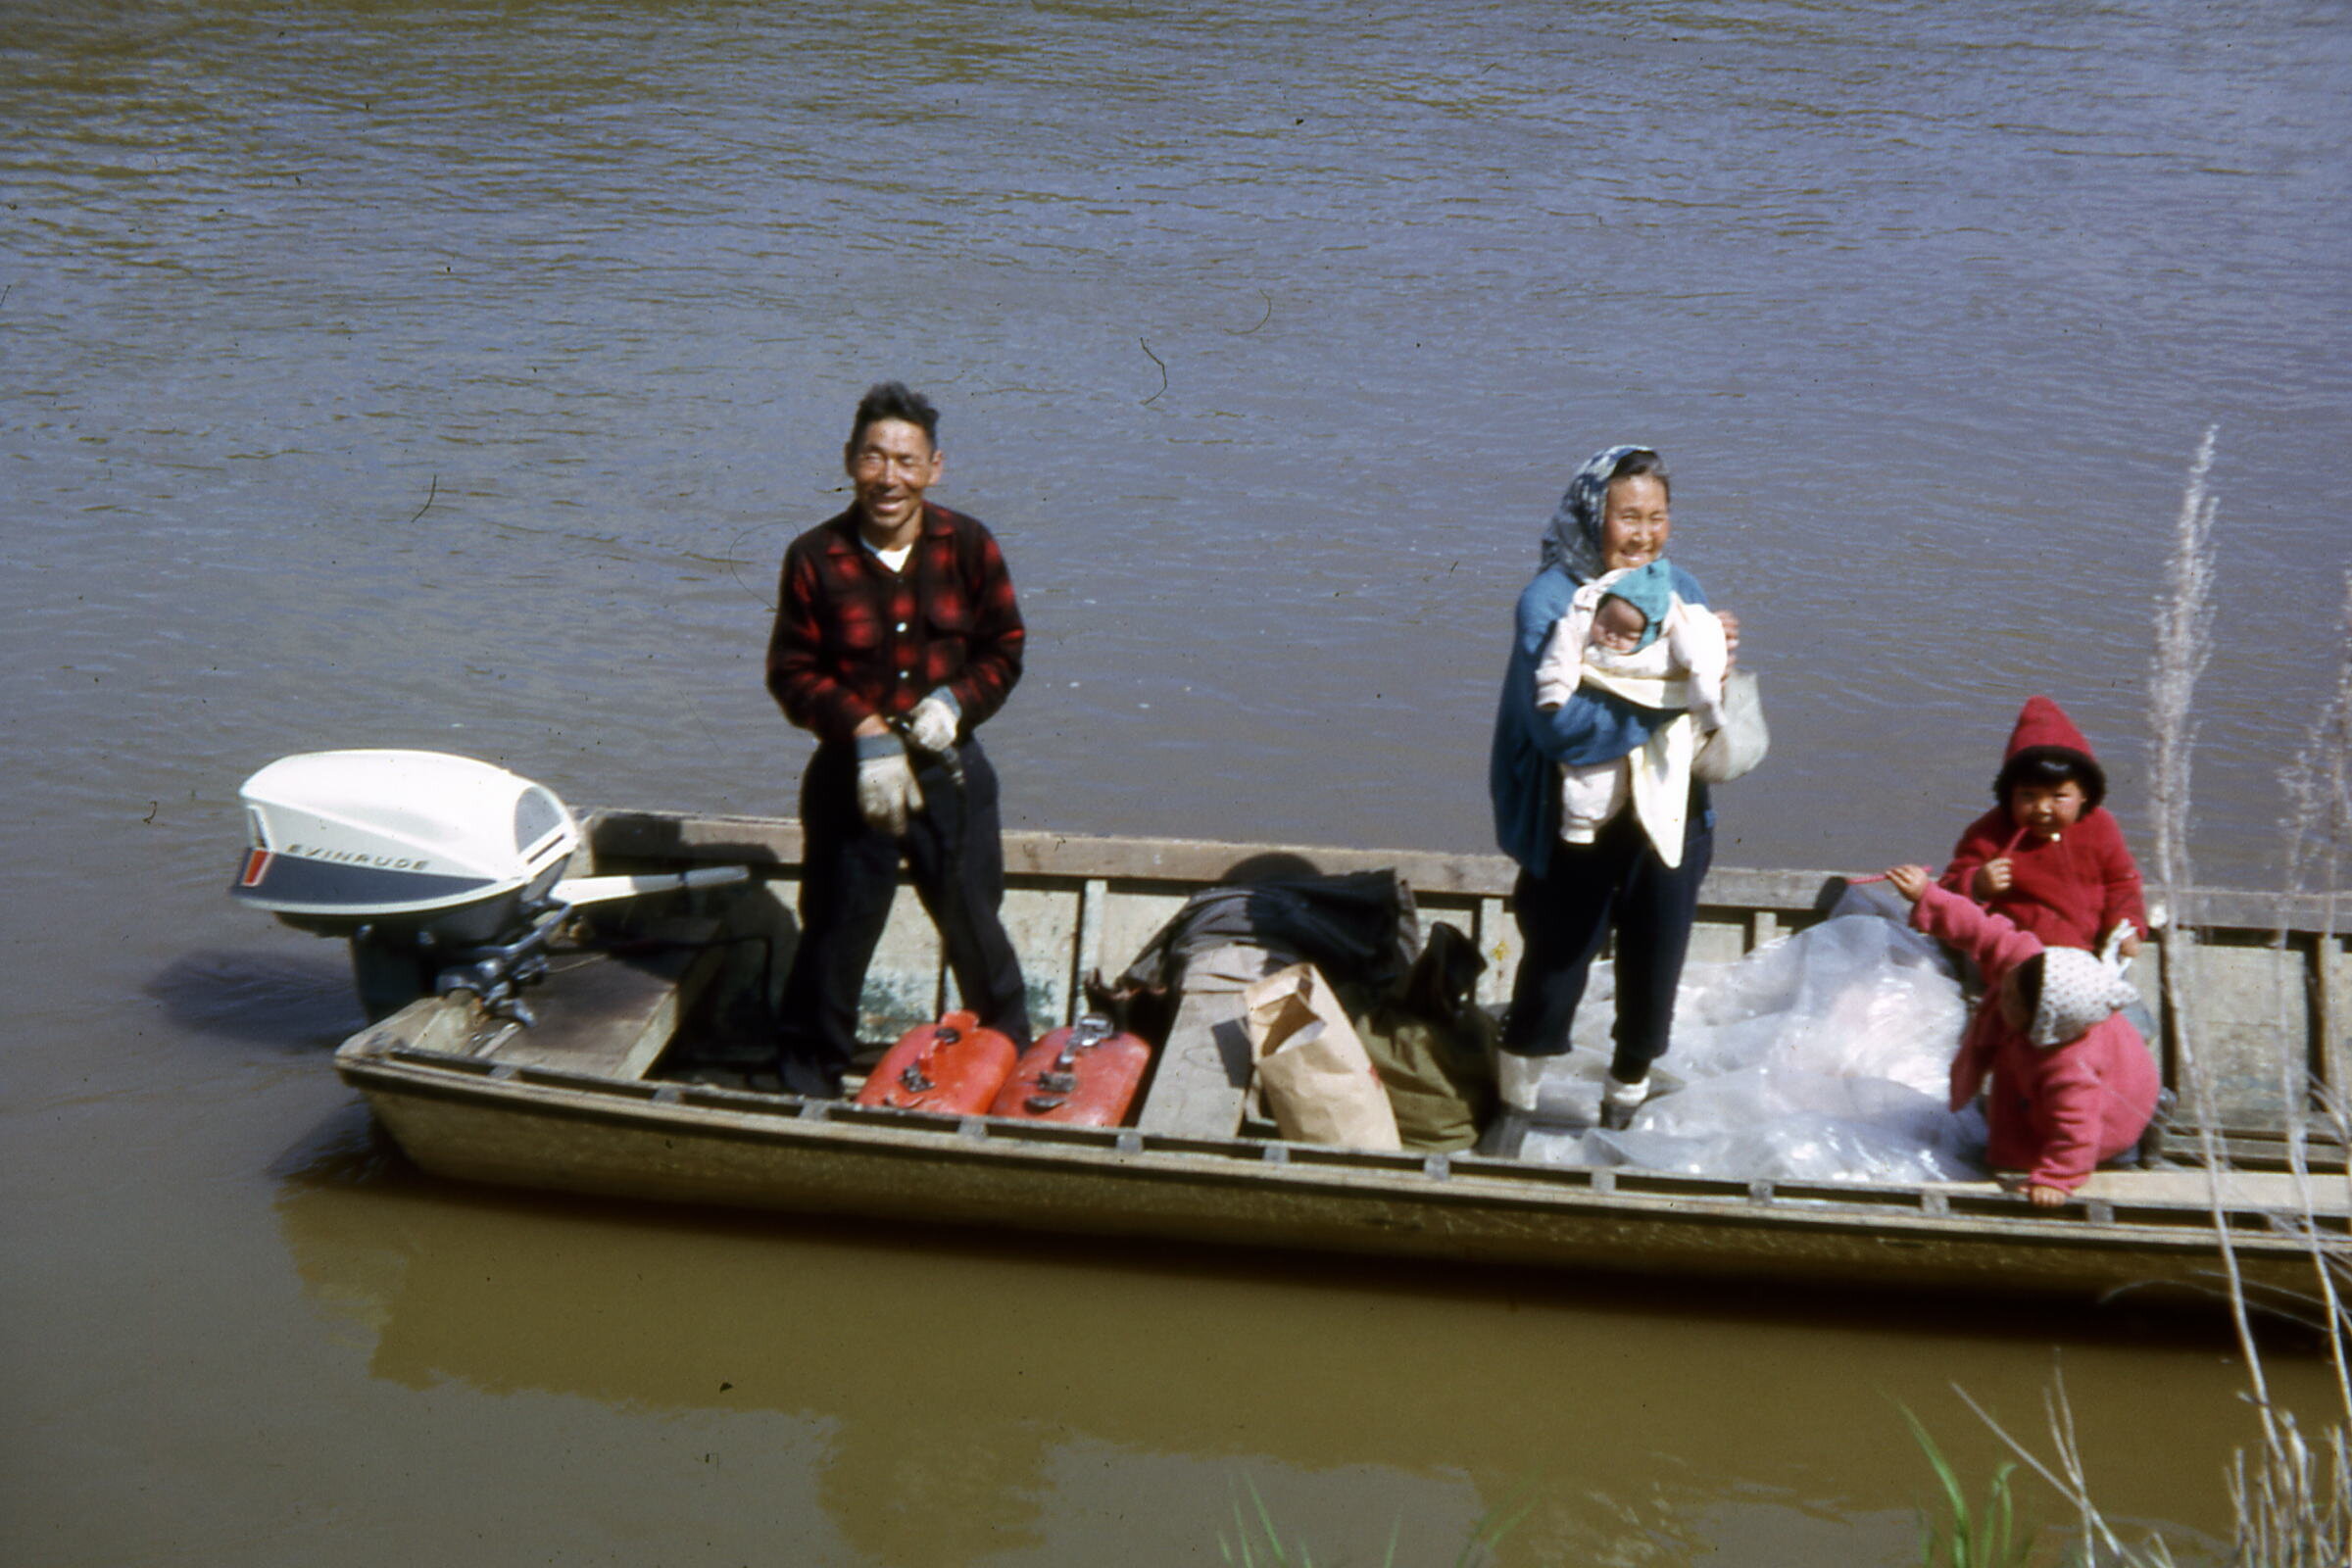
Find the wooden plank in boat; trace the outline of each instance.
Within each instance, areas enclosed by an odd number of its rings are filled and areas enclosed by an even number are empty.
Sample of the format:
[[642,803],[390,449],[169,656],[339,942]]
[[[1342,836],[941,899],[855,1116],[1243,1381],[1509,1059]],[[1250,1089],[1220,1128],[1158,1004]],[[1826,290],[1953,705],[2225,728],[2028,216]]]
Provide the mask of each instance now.
[[[2301,1188],[2291,1174],[2283,1172],[2222,1171],[2218,1177],[2222,1206],[2229,1211],[2263,1210],[2291,1214],[2305,1211],[2304,1197],[2310,1198],[2309,1213],[2324,1217],[2352,1215],[2352,1181],[2341,1170],[2315,1172]],[[2117,1202],[2194,1206],[2210,1204],[2216,1178],[2202,1169],[2177,1168],[2160,1170],[2097,1170],[2074,1193],[2077,1199]],[[1924,1190],[1958,1196],[1993,1197],[2003,1191],[1992,1181],[1924,1183]]]
[[[2198,1107],[2195,1075],[2183,1073],[2182,1102],[2230,1127],[2284,1126],[2291,1103],[2300,1109],[2312,1064],[2307,1054],[2309,994],[2305,954],[2300,948],[2207,941],[2183,942],[2176,932],[2171,956],[2181,968],[2185,1044],[2210,1076],[2214,1096],[2210,1106]],[[2281,1042],[2294,1045],[2282,1062]]]
[[394,1046],[453,1056],[468,1056],[486,1054],[504,1034],[518,1026],[507,1020],[484,1016],[477,1008],[435,996],[425,996],[411,1003],[359,1037],[388,1048]]
[[1488,967],[1481,974],[1475,995],[1479,1005],[1492,1007],[1507,1005],[1523,946],[1514,918],[1502,898],[1490,896],[1480,901],[1476,933],[1478,949]]
[[913,887],[902,883],[896,893],[886,927],[870,963],[860,999],[858,1035],[861,1041],[897,1041],[908,1030],[936,1020],[943,1007],[943,955],[937,931]]
[[1180,910],[1188,895],[1145,893],[1113,888],[1107,891],[1100,936],[1100,956],[1097,962],[1107,980],[1115,981],[1166,922]]
[[1686,963],[1690,965],[1721,964],[1737,961],[1750,949],[1751,921],[1711,917],[1712,911],[1702,911],[1692,928]]
[[[2275,1128],[2216,1128],[2214,1135],[2223,1167],[2248,1171],[2275,1172],[2291,1170],[2297,1162],[2297,1144],[2289,1130]],[[2315,1116],[2304,1123],[2299,1158],[2306,1169],[2339,1173],[2346,1171],[2349,1152],[2333,1120]],[[2176,1109],[2172,1115],[2159,1118],[2152,1137],[2161,1158],[2186,1168],[2202,1165],[2204,1142],[2199,1125]]]
[[2328,935],[2319,940],[2314,1017],[2321,1048],[2315,1064],[2335,1105],[2352,1108],[2352,949],[2343,938]]
[[505,1031],[485,1054],[501,1063],[561,1069],[625,1079],[641,1078],[670,1042],[683,1011],[718,964],[717,949],[669,949],[642,957],[601,954],[584,960],[559,960],[554,982],[529,993],[535,1022]]
[[1145,1132],[1223,1138],[1232,1137],[1240,1125],[1251,1076],[1250,1054],[1244,1021],[1243,991],[1249,984],[1281,966],[1279,958],[1261,949],[1235,945],[1202,952],[1188,961],[1180,1004],[1136,1125]]
[[[2314,1171],[2301,1186],[2290,1172],[2223,1171],[2219,1175],[2222,1203],[2228,1209],[2258,1208],[2295,1213],[2304,1211],[2307,1196],[2311,1214],[2332,1216],[2352,1215],[2352,1184],[2340,1168],[2333,1172]],[[2110,1198],[2119,1201],[2143,1200],[2190,1203],[2208,1202],[2214,1178],[2202,1170],[2173,1169],[2169,1170],[2095,1172],[2083,1190],[2088,1196]]]
[[724,950],[721,965],[710,983],[725,998],[756,997],[770,1009],[780,1001],[782,987],[797,952],[800,930],[797,910],[798,877],[769,877],[740,892],[727,906],[726,929],[730,937],[765,939],[734,941]]
[[[931,1020],[953,990],[936,931],[911,885],[901,883],[860,1001],[860,1038],[894,1041],[907,1029]],[[1040,1032],[1069,1019],[1081,896],[1074,889],[1008,889],[1001,914],[1021,964],[1033,1021]],[[767,879],[762,893],[745,897],[734,923],[740,931],[767,933],[775,943],[773,979],[780,988],[798,943],[797,877]],[[737,966],[758,965],[761,956],[746,945]]]
[[2167,959],[2164,940],[2145,940],[2128,974],[2128,978],[2138,993],[2151,1017],[2158,1021],[2157,1030],[2147,1043],[2156,1060],[2161,1081],[2168,1087],[2175,1082],[2172,1031],[2166,1027],[2167,1009],[2164,998],[2164,976]]
[[1074,960],[1080,917],[1080,895],[1077,891],[1012,888],[1006,892],[1001,913],[1004,924],[1020,962],[1033,1028],[1040,1034],[1071,1019]]

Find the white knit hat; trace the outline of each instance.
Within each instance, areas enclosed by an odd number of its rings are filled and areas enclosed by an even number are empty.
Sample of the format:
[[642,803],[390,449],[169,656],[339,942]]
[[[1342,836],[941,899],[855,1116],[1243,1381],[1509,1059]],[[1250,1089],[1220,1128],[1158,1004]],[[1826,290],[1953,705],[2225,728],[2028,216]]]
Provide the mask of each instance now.
[[2068,948],[2045,948],[2039,1000],[2027,1036],[2034,1045],[2048,1048],[2071,1042],[2138,998],[2136,992],[2119,968],[2082,950]]

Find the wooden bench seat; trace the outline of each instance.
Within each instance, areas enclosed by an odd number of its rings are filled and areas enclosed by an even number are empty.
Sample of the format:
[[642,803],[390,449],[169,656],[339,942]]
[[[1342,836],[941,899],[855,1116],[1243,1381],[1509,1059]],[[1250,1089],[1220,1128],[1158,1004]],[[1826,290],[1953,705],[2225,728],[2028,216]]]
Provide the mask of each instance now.
[[682,1018],[718,966],[719,953],[712,949],[668,948],[644,955],[559,956],[554,961],[563,983],[531,988],[525,995],[536,1020],[529,1026],[506,1029],[484,1054],[502,1062],[629,1078],[643,1078],[667,1048]]

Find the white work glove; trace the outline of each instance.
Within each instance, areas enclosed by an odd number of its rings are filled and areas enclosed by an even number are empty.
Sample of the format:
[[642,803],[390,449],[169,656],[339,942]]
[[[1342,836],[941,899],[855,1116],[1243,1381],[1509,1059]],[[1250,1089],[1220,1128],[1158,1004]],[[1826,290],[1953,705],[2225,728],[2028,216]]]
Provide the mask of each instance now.
[[904,748],[896,747],[858,760],[857,777],[857,794],[859,812],[869,826],[897,838],[905,836],[909,816],[922,808],[922,795]]
[[909,713],[906,720],[908,737],[917,750],[934,755],[944,754],[956,744],[959,725],[959,710],[952,697],[936,692],[922,699]]

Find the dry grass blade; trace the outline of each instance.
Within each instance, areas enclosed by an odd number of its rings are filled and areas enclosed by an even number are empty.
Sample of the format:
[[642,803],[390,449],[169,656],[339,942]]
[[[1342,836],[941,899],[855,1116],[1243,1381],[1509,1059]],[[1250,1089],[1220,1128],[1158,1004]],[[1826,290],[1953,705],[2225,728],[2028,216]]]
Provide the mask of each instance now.
[[2288,888],[2295,892],[2318,892],[2329,899],[2329,914],[2347,856],[2352,853],[2352,572],[2347,572],[2338,627],[2339,660],[2332,688],[2314,721],[2297,756],[2281,777],[2291,807],[2286,820]]
[[[2316,1222],[2308,1139],[2309,1110],[2314,1106],[2342,1139],[2347,1130],[2343,1100],[2311,1084],[2301,1063],[2280,1059],[2280,1090],[2290,1109],[2288,1154],[2304,1212],[2319,1299],[2323,1302],[2341,1416],[2314,1443],[2306,1438],[2292,1412],[2264,1410],[2264,1443],[2257,1454],[2238,1453],[2229,1479],[2238,1531],[2238,1562],[2290,1568],[2338,1568],[2352,1560],[2352,1457],[2347,1454],[2346,1423],[2352,1423],[2352,1327],[2341,1285],[2348,1262],[2340,1241],[2329,1238]],[[2347,575],[2335,680],[2292,764],[2280,775],[2287,798],[2287,882],[2290,892],[2320,892],[2328,901],[2318,957],[2327,962],[2334,940],[2333,905],[2352,839],[2352,574]],[[2281,996],[2282,1010],[2301,1002]]]

